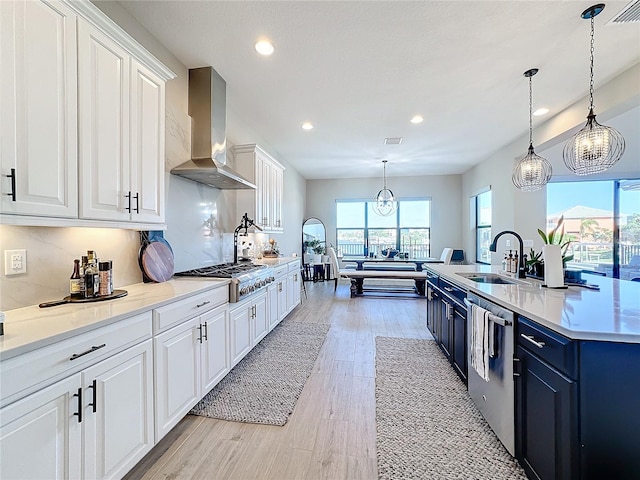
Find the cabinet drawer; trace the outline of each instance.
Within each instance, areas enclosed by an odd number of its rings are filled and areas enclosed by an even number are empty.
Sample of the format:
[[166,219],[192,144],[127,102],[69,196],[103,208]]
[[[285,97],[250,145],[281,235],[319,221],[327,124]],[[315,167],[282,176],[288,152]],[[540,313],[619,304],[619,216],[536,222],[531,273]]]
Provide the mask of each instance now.
[[3,406],[47,385],[89,366],[103,359],[151,337],[151,311],[141,314],[59,342],[7,360],[1,363],[0,389]]
[[279,266],[274,268],[274,277],[277,278],[278,278],[286,274],[288,270],[288,266],[286,265],[281,265]]
[[554,367],[572,378],[576,378],[576,366],[575,362],[576,352],[576,343],[565,337],[524,317],[518,317],[517,343]]
[[185,299],[176,301],[170,304],[153,310],[153,331],[154,335],[162,332],[197,315],[199,315],[227,302],[229,298],[229,288],[227,284],[225,286],[213,289],[209,291],[198,294]]
[[300,261],[298,260],[296,261],[290,262],[288,265],[288,272],[300,271]]
[[450,297],[454,300],[466,310],[466,307],[464,303],[464,299],[468,296],[466,290],[452,283],[447,281],[440,277],[439,280],[439,286],[442,292],[446,295]]

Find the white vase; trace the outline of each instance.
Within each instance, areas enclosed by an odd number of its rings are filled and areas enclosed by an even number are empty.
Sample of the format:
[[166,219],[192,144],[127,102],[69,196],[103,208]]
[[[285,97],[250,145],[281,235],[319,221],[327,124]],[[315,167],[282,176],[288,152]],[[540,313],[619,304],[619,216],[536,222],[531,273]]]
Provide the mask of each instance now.
[[322,255],[320,254],[313,254],[312,257],[312,262],[310,263],[319,264],[320,264],[322,260]]
[[322,263],[329,263],[330,260],[328,255],[322,255],[322,258],[321,256]]

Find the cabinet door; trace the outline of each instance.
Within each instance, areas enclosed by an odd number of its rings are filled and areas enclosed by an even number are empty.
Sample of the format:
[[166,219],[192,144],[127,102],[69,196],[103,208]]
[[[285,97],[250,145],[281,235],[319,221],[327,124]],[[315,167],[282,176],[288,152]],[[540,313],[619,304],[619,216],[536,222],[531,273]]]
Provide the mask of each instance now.
[[129,166],[129,105],[130,55],[114,41],[84,21],[79,21],[78,34],[79,62],[80,162],[80,217],[90,219],[128,221],[131,216],[128,210],[130,177]]
[[271,195],[272,201],[272,209],[271,207],[273,223],[273,228],[278,231],[283,231],[282,213],[283,191],[283,183],[284,179],[283,170],[277,166],[273,166],[272,171],[272,183],[271,181],[272,191]]
[[284,319],[288,313],[287,287],[287,276],[285,275],[280,277],[276,282],[278,289],[278,301],[279,317],[280,321]]
[[575,453],[576,440],[572,432],[577,432],[576,383],[518,345],[517,357],[520,361],[520,375],[516,384],[516,455],[530,478],[538,478],[542,480],[576,478],[575,461]]
[[152,339],[142,343],[103,361],[85,370],[82,374],[85,399],[84,404],[84,478],[98,479],[107,478],[121,478],[154,446],[153,403],[153,356]]
[[438,291],[432,287],[430,287],[430,295],[427,300],[427,325],[436,342],[439,342],[440,338],[439,330],[440,331],[441,304],[440,295]]
[[131,219],[135,222],[141,222],[160,223],[164,222],[164,191],[165,169],[164,140],[165,120],[165,89],[164,82],[149,70],[133,60],[131,66],[131,135],[130,139],[131,175]]
[[156,442],[160,440],[169,430],[178,423],[201,398],[200,377],[200,344],[202,340],[199,327],[199,316],[157,336],[154,340],[155,382],[155,412],[156,416],[155,423]]
[[81,418],[77,416],[81,409],[81,399],[77,396],[81,388],[81,374],[76,374],[12,404],[0,410],[0,479],[39,480],[76,479],[81,478]]
[[452,329],[452,348],[451,350],[453,367],[464,382],[467,383],[467,310],[455,304],[453,308]]
[[[59,2],[22,1],[4,2],[0,3],[0,56],[2,63],[0,71],[0,158],[2,175],[0,205],[2,213],[75,218],[78,214],[77,173],[77,76],[76,16],[67,6]],[[13,179],[6,177],[13,174]]]
[[300,302],[300,276],[298,272],[290,272],[287,277],[287,313],[291,312]]
[[278,287],[277,283],[273,283],[268,286],[267,291],[267,307],[269,326],[269,330],[272,330],[280,321],[278,306]]
[[251,312],[252,304],[244,304],[234,309],[230,310],[229,314],[231,358],[231,367],[235,366],[252,348],[252,343],[251,322],[252,324]]
[[253,305],[253,325],[254,333],[253,344],[254,346],[268,334],[269,330],[269,324],[267,312],[267,308],[266,293],[263,293],[259,298],[255,298]]
[[228,345],[229,333],[227,313],[226,305],[212,310],[200,317],[200,323],[204,331],[205,338],[202,344],[201,357],[202,383],[202,393],[203,397],[207,393],[227,374],[230,369],[229,364]]
[[439,345],[447,357],[447,358],[451,359],[451,324],[453,316],[453,307],[450,301],[448,301],[443,297],[441,297],[440,306],[440,317],[439,340]]

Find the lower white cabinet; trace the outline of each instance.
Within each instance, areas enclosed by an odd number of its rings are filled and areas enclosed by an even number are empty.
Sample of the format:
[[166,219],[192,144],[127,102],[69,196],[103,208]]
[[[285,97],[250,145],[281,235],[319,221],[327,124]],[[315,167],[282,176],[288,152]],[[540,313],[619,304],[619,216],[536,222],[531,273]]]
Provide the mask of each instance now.
[[121,478],[154,446],[152,389],[153,381],[151,340],[147,340],[9,405],[0,410],[0,478],[8,480],[84,478],[88,479]]
[[155,431],[157,441],[169,432],[191,409],[229,370],[229,363],[226,345],[228,340],[227,312],[226,304],[184,322],[173,328],[154,337],[155,372],[156,378],[155,392],[156,412]]
[[254,295],[245,301],[230,309],[229,314],[230,332],[231,366],[235,366],[260,340],[266,336],[269,331],[269,321],[267,313],[267,292],[263,291]]
[[301,281],[301,276],[299,271],[288,272],[287,279],[287,287],[286,292],[287,302],[287,306],[285,315],[289,313],[300,303]]

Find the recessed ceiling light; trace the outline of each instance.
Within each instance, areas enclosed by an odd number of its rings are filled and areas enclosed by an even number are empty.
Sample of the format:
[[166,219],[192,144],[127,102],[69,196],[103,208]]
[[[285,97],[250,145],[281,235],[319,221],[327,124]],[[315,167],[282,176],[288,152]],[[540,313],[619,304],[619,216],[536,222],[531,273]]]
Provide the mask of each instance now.
[[307,130],[311,130],[315,127],[310,122],[306,122],[301,125],[301,127],[302,129]]
[[545,107],[542,107],[533,112],[533,115],[536,116],[541,116],[547,114],[549,111],[549,109]]
[[424,119],[423,118],[421,115],[415,115],[410,121],[411,123],[416,124],[422,123]]
[[267,56],[271,55],[274,51],[274,47],[272,43],[270,41],[266,40],[263,39],[256,42],[254,46],[255,50],[262,55]]

